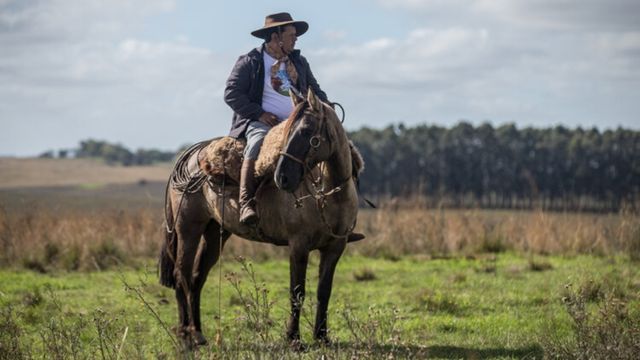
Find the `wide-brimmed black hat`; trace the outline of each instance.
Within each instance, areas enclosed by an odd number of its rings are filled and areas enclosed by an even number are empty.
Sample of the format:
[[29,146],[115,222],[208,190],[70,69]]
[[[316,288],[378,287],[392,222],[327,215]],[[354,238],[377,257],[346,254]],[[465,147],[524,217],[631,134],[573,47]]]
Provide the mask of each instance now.
[[265,17],[265,23],[263,27],[250,33],[253,34],[252,35],[262,39],[264,39],[270,29],[281,26],[286,25],[294,25],[296,29],[296,35],[299,36],[303,34],[307,31],[309,26],[307,22],[301,21],[295,21],[289,13],[283,12],[282,13],[272,14]]

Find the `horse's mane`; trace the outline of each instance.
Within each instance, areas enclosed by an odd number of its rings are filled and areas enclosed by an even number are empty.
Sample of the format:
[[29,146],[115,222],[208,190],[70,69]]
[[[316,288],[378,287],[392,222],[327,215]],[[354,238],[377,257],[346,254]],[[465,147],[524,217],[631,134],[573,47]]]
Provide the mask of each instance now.
[[300,118],[303,115],[306,108],[307,102],[305,101],[298,104],[292,112],[289,117],[286,121],[284,125],[283,132],[284,135],[282,139],[283,147],[290,135],[293,130],[295,124]]

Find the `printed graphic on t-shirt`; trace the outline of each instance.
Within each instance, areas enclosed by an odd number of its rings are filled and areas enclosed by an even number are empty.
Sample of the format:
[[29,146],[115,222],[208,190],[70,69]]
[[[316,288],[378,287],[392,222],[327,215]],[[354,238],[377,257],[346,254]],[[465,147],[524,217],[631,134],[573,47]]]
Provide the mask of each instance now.
[[275,75],[271,76],[271,84],[274,90],[278,93],[284,96],[289,96],[289,91],[291,86],[291,82],[287,73],[285,69],[280,69]]

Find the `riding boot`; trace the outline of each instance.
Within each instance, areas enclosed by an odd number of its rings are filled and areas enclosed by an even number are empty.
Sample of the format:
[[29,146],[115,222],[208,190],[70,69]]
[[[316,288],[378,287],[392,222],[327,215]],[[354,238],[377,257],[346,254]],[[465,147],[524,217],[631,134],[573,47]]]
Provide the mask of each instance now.
[[241,224],[252,226],[258,223],[258,216],[255,209],[255,196],[257,185],[254,173],[255,164],[255,160],[251,159],[245,159],[242,164],[240,179],[239,201],[240,205],[240,216],[239,220]]

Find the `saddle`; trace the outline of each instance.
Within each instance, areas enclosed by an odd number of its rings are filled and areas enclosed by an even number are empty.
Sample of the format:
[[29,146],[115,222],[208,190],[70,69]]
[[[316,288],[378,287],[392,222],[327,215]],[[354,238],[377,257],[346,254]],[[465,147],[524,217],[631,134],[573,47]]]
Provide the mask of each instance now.
[[[246,139],[238,139],[227,136],[212,140],[208,145],[201,150],[198,156],[198,161],[200,169],[207,175],[214,184],[221,185],[224,181],[226,185],[238,186],[240,182],[240,174],[243,158],[243,152],[246,145]],[[278,159],[284,143],[284,123],[281,123],[270,130],[265,137],[259,156],[255,166],[255,176],[259,179],[266,179],[271,177],[275,171]],[[355,145],[350,141],[349,143],[351,152],[353,171],[353,177],[357,179],[359,175],[364,169],[364,162],[362,157]]]

